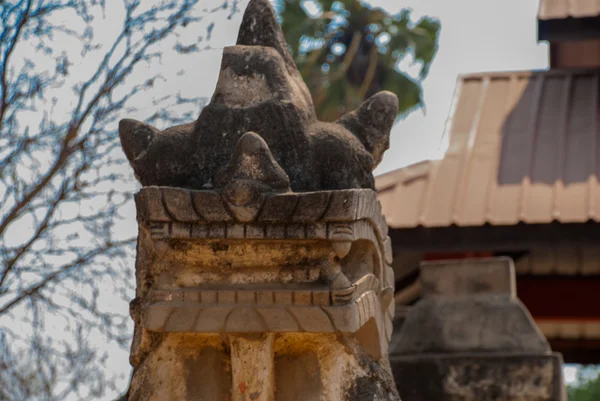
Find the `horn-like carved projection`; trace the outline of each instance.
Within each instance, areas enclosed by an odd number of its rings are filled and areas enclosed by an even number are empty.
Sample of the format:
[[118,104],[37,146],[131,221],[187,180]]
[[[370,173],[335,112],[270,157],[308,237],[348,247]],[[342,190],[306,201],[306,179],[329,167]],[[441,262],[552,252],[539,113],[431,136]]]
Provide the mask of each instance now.
[[337,122],[345,127],[357,136],[368,152],[370,152],[374,160],[376,166],[380,163],[384,153],[389,147],[389,133],[395,120],[398,110],[398,100],[395,94],[387,91],[383,91],[376,94],[369,98],[357,109],[341,117]]
[[124,119],[119,122],[119,134],[121,142],[127,158],[131,161],[135,160],[140,154],[147,150],[150,144],[159,131],[153,127],[142,122],[132,119]]
[[251,0],[243,17],[237,44],[224,49],[220,73],[213,97],[196,122],[161,130],[133,120],[123,120],[118,127],[124,151],[143,187],[136,196],[139,230],[136,267],[137,292],[130,310],[136,325],[130,358],[134,371],[128,396],[129,401],[180,400],[251,401],[392,401],[398,399],[387,357],[394,313],[391,244],[375,193],[372,172],[387,147],[391,127],[399,106],[394,94],[384,92],[376,95],[334,124],[317,121],[310,95],[291,57],[269,1]]
[[266,143],[260,136],[255,133],[249,132],[240,138],[236,147],[228,164],[225,168],[217,177],[217,184],[223,188],[232,183],[242,180],[250,181],[256,184],[260,184],[269,189],[277,191],[289,191],[289,179],[286,173],[277,163],[274,159]]
[[273,158],[267,145],[263,139],[255,133],[249,132],[240,138],[229,163],[217,176],[216,184],[223,188],[222,195],[223,199],[229,204],[229,208],[239,221],[248,222],[255,218],[261,205],[261,194],[268,192],[286,192],[290,190],[288,176]]

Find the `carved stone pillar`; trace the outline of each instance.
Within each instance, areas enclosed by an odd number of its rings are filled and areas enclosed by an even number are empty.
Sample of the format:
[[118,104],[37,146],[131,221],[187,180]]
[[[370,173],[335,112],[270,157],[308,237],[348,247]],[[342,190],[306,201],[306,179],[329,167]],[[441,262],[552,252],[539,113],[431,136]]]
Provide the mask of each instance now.
[[515,276],[512,260],[507,257],[462,261],[448,261],[425,263],[421,266],[422,299],[409,311],[401,330],[391,346],[390,357],[394,375],[398,379],[398,387],[402,401],[566,401],[562,376],[562,356],[551,351],[548,343],[539,331],[529,313],[516,297]]
[[136,325],[130,358],[134,371],[128,397],[130,401],[230,400],[237,401],[362,401],[398,399],[387,356],[394,311],[390,239],[373,187],[372,172],[388,146],[389,133],[399,107],[394,94],[381,92],[333,124],[317,121],[310,95],[293,62],[268,0],[252,0],[247,8],[236,45],[224,50],[221,71],[213,98],[195,123],[160,130],[134,120],[122,120],[119,129],[123,148],[144,188],[136,196],[139,230],[136,267],[137,292],[130,311]]

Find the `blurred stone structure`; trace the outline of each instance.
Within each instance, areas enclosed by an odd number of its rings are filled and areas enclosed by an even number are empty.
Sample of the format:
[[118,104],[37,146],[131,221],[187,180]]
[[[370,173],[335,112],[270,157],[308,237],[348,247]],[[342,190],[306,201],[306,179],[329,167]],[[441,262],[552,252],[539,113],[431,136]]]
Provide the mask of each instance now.
[[516,297],[514,268],[512,258],[495,258],[430,262],[421,264],[420,280],[422,287],[422,297],[408,313],[400,331],[391,346],[391,363],[402,401],[566,401],[562,372],[562,356],[552,352],[547,341],[539,331],[529,313]]
[[133,119],[122,120],[118,126],[123,149],[143,187],[136,196],[139,230],[136,267],[136,297],[130,305],[135,328],[130,360],[134,369],[127,400],[296,401],[313,400],[342,401],[399,400],[387,356],[392,327],[394,280],[391,264],[391,246],[381,208],[375,194],[372,173],[388,146],[389,134],[398,110],[397,96],[382,91],[333,124],[317,121],[311,97],[286,47],[285,41],[268,0],[252,0],[245,12],[236,45],[225,49],[214,97],[195,122],[162,131]]

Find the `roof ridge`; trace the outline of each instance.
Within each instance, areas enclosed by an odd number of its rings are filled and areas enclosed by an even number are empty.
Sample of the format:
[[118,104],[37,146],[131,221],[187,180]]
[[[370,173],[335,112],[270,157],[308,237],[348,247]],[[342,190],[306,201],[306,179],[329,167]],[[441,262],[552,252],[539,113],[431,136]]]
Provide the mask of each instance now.
[[516,76],[528,77],[537,76],[567,76],[580,75],[595,74],[600,72],[600,67],[588,67],[586,68],[578,68],[542,70],[518,70],[498,71],[494,71],[470,73],[458,74],[459,81],[490,78],[510,78]]

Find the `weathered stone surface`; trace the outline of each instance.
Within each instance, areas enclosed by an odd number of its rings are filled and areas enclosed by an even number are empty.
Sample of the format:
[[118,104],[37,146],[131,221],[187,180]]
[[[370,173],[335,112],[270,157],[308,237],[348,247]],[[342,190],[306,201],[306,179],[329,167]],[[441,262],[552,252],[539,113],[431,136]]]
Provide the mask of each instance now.
[[374,188],[372,173],[389,144],[389,134],[398,110],[397,96],[389,92],[382,92],[371,97],[360,107],[334,123],[319,122],[316,118],[310,94],[292,60],[271,7],[266,0],[253,0],[246,10],[236,46],[224,48],[220,75],[211,102],[204,108],[195,124],[186,124],[160,131],[143,123],[129,119],[120,122],[119,132],[124,150],[142,184],[201,189],[221,188],[230,182],[219,174],[228,163],[240,139],[249,132],[254,132],[265,141],[264,157],[274,159],[279,167],[289,178],[289,183],[293,191],[329,190],[353,188]]
[[549,352],[550,348],[547,342],[537,329],[529,313],[518,300],[508,301],[502,297],[481,297],[465,299],[441,299],[433,300],[425,299],[417,303],[406,318],[402,332],[395,347],[394,352],[399,355],[430,353],[481,352]]
[[223,188],[222,196],[227,202],[232,213],[238,221],[245,222],[254,220],[262,204],[262,192],[289,192],[289,178],[273,158],[264,140],[255,133],[249,132],[241,136],[228,164],[218,173],[215,181],[218,187]]
[[233,381],[232,384],[232,401],[244,401],[248,400],[257,401],[270,401],[274,399],[275,386],[274,367],[274,334],[264,334],[256,336],[232,336],[230,340],[231,354],[231,364]]
[[516,284],[512,259],[500,257],[498,258],[491,258],[462,261],[451,261],[429,262],[426,268],[421,270],[420,279],[422,290],[422,298],[426,299],[433,298],[447,298],[462,297],[474,295],[503,295],[511,297],[516,297]]
[[[248,218],[241,218],[231,210],[231,204],[216,192],[163,187],[145,187],[135,196],[140,220],[147,224],[188,222],[195,226],[237,222],[243,223],[247,226],[272,225],[276,223],[297,226],[296,222],[301,222],[308,226],[318,226],[329,222],[329,237],[333,238],[354,240],[358,231],[366,235],[372,231],[381,242],[386,256],[386,264],[391,258],[391,252],[385,220],[381,218],[376,208],[362,208],[363,201],[368,201],[373,195],[373,191],[361,189],[300,193],[278,193],[270,192],[262,194],[257,204],[247,205],[248,209],[259,210]],[[192,208],[189,212],[181,211],[174,214],[168,211],[174,209],[180,201],[192,197]],[[352,230],[351,225],[367,220],[373,231]],[[324,199],[318,195],[327,194]],[[313,202],[317,202],[316,208]]]
[[397,100],[390,92],[376,95],[336,123],[317,122],[310,95],[292,60],[269,0],[251,0],[245,13],[236,46],[224,49],[220,75],[213,97],[196,122],[161,131],[137,121],[123,120],[118,128],[125,153],[144,188],[136,195],[139,231],[136,267],[137,291],[130,311],[136,324],[131,359],[134,371],[128,400],[341,401],[392,401],[398,398],[387,356],[394,312],[392,299],[394,279],[391,267],[391,247],[384,218],[374,192],[372,171],[388,146],[389,131],[397,113]]
[[392,356],[390,360],[402,401],[553,401],[564,400],[564,385],[562,377],[562,358],[560,354],[542,355],[537,354],[501,355],[471,355],[467,354],[455,355],[428,355],[404,357]]
[[430,262],[421,266],[422,299],[403,316],[401,329],[393,343],[390,352],[392,366],[402,401],[534,401],[566,401],[562,379],[562,360],[560,355],[552,353],[548,343],[538,329],[529,313],[516,297],[514,267],[510,258],[492,258],[475,260]]

